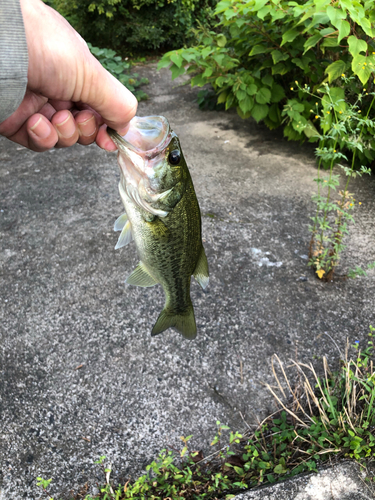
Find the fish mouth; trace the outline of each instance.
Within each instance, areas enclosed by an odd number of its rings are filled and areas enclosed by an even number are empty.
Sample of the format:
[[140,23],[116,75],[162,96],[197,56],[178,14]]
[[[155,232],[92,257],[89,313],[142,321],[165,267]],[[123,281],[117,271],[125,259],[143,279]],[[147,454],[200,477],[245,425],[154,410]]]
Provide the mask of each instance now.
[[127,132],[124,136],[119,135],[114,129],[107,128],[108,133],[119,149],[125,152],[131,151],[146,159],[151,159],[160,154],[170,141],[172,134],[168,120],[162,116],[153,116],[141,117],[135,116],[129,123],[129,128]]
[[167,196],[171,190],[161,190],[160,181],[157,171],[165,160],[165,151],[172,139],[176,134],[171,131],[168,120],[161,116],[140,117],[136,116],[130,122],[128,131],[123,137],[111,128],[106,129],[118,148],[118,162],[122,175],[120,179],[120,193],[122,197],[127,196],[139,207],[156,216],[165,217],[169,214],[168,210],[163,210],[157,205]]

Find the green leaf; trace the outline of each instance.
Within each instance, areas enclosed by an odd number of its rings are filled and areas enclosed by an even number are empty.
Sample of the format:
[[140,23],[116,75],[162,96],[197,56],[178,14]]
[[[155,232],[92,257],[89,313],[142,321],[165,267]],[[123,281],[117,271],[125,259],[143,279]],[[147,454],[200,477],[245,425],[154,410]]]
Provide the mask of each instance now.
[[278,464],[274,469],[274,473],[278,474],[282,474],[286,472],[286,470],[282,464]]
[[261,87],[263,88],[260,88],[255,97],[256,101],[260,104],[266,104],[270,102],[271,98],[271,93],[270,89],[266,87]]
[[348,39],[349,51],[354,58],[357,55],[361,52],[365,52],[368,50],[368,46],[365,40],[359,39],[353,35],[352,35],[348,37]]
[[277,104],[272,104],[270,107],[268,115],[272,122],[279,124],[281,119],[280,110]]
[[288,42],[292,42],[299,34],[299,32],[297,29],[293,28],[285,32],[282,37],[282,41],[281,46]]
[[[185,73],[185,68],[183,67],[178,67],[177,65],[173,64],[170,69],[171,69],[172,76],[172,80]],[[208,82],[205,81],[201,86],[203,86],[203,85]],[[202,75],[197,75],[201,78],[202,78]]]
[[255,12],[259,11],[261,9],[267,4],[268,0],[255,0],[255,3],[253,7],[252,6],[252,11]]
[[271,102],[276,103],[280,101],[285,97],[285,93],[282,86],[278,84],[274,84],[272,87],[271,92]]
[[219,34],[216,39],[217,41],[217,45],[222,48],[225,47],[226,43],[227,43],[227,39],[224,34]]
[[220,104],[225,102],[227,98],[228,92],[226,89],[225,91],[221,92],[218,97],[217,99],[217,103]]
[[240,103],[240,108],[243,113],[248,113],[253,108],[254,104],[254,100],[252,97],[248,96],[246,96]]
[[304,54],[310,49],[316,45],[321,39],[322,37],[320,33],[318,33],[308,38],[304,44],[304,50],[303,54]]
[[353,58],[352,65],[352,69],[354,74],[356,74],[361,81],[364,86],[366,84],[371,74],[374,69],[374,59],[372,55],[367,57],[363,55],[359,54]]
[[276,64],[281,61],[283,61],[289,59],[289,55],[288,53],[284,53],[278,50],[273,50],[271,53],[271,54],[274,64]]
[[162,68],[168,67],[171,63],[171,61],[169,57],[169,53],[168,53],[163,56],[163,57],[158,63],[157,70],[159,70]]
[[251,112],[251,116],[258,122],[262,120],[267,116],[269,108],[268,105],[264,104],[255,104]]
[[261,81],[262,81],[263,84],[268,86],[271,87],[274,81],[273,77],[269,74],[263,77]]
[[180,53],[175,51],[170,53],[170,58],[173,63],[179,68],[181,68],[183,61],[183,59]]
[[249,84],[251,85],[248,85],[246,90],[248,95],[250,95],[251,96],[256,94],[258,90],[258,89],[257,85],[253,84]]
[[253,47],[249,54],[249,56],[252,56],[267,52],[271,49],[265,45],[260,45],[258,44]]
[[339,59],[331,64],[326,68],[325,73],[328,75],[329,83],[338,78],[343,74],[344,74],[347,67],[346,63],[342,60]]
[[347,15],[346,12],[341,9],[336,8],[331,5],[329,5],[326,10],[326,12],[331,22],[335,27],[339,29],[340,21],[346,18]]
[[239,106],[236,109],[239,116],[243,119],[247,119],[251,117],[251,111],[249,111],[245,113],[243,113],[243,112]]
[[365,17],[364,17],[357,22],[359,23],[363,30],[368,36],[373,38],[375,35],[375,30],[373,29],[372,28],[371,22]]
[[307,138],[318,137],[319,135],[319,133],[311,121],[312,120],[308,120],[306,125],[303,131]]
[[264,20],[264,19],[267,15],[268,14],[273,11],[273,9],[271,5],[265,5],[263,8],[258,11],[257,16],[259,19]]
[[[207,79],[203,78],[202,74],[200,74],[195,76],[194,76],[191,81],[191,85],[194,86],[202,87],[203,86],[207,83]],[[171,67],[172,73],[172,80],[181,74],[183,73],[181,71],[183,68],[180,69],[180,73],[177,73],[176,71],[176,76],[173,76],[173,70]],[[178,69],[176,66],[174,67]]]
[[283,62],[279,62],[279,63],[272,67],[272,75],[274,75],[278,74],[283,75],[287,73],[288,72],[288,68]]
[[348,36],[350,32],[350,25],[348,21],[344,20],[340,20],[340,21],[338,24],[339,33],[337,41],[338,41],[339,44],[340,42],[343,38]]
[[339,45],[337,37],[328,37],[324,39],[320,46],[321,48],[326,47],[336,47]]
[[238,90],[235,95],[236,95],[237,99],[240,101],[246,98],[247,96],[247,92],[242,90]]

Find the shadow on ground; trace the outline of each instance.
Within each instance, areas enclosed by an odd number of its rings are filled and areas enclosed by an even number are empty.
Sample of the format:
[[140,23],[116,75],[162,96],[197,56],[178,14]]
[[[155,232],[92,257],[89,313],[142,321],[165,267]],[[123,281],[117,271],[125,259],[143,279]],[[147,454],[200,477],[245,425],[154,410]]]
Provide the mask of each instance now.
[[[125,278],[138,262],[133,244],[114,252],[116,237],[112,224],[123,211],[117,190],[118,176],[115,154],[105,153],[94,145],[36,154],[0,138],[0,246],[1,381],[0,446],[0,499],[40,498],[35,477],[53,478],[51,496],[67,498],[70,490],[103,478],[93,461],[105,454],[113,465],[115,479],[137,477],[162,448],[169,446],[179,447],[179,436],[193,434],[193,447],[208,454],[217,419],[240,431],[275,407],[262,382],[273,383],[269,357],[276,352],[284,362],[291,358],[318,363],[323,354],[334,364],[340,355],[327,334],[343,349],[347,340],[365,342],[369,323],[374,321],[374,270],[366,278],[323,284],[317,281],[307,266],[309,236],[308,227],[313,207],[310,197],[314,189],[315,164],[312,146],[287,143],[280,135],[230,113],[200,112],[195,102],[195,91],[187,87],[173,87],[167,70],[157,74],[153,65],[140,69],[150,78],[149,101],[140,104],[139,115],[164,114],[179,136],[190,168],[203,215],[203,232],[211,275],[209,291],[204,294],[194,282],[192,292],[198,326],[198,338],[190,343],[172,331],[151,339],[150,332],[164,301],[161,288],[142,289],[123,285]],[[375,181],[367,178],[356,180],[351,189],[362,203],[355,213],[356,222],[341,271],[375,260]]]

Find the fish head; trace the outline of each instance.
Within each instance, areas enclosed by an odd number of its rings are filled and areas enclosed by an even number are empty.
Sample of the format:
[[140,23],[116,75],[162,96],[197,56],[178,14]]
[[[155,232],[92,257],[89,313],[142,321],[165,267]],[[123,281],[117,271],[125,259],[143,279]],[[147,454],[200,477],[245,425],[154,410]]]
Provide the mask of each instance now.
[[160,116],[139,117],[135,116],[130,122],[128,131],[123,137],[110,128],[108,132],[118,148],[118,162],[121,174],[120,187],[121,196],[127,196],[139,207],[155,215],[163,217],[167,216],[175,199],[181,196],[181,190],[184,186],[184,181],[187,177],[187,168],[177,135],[171,130],[167,118]]

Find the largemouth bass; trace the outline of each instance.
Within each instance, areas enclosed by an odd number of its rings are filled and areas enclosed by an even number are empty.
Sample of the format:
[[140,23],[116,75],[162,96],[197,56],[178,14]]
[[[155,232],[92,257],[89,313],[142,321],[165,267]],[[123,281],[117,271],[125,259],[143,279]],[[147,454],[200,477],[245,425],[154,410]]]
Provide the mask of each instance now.
[[202,242],[200,210],[189,171],[177,135],[171,130],[167,119],[160,116],[136,117],[131,120],[129,129],[124,137],[111,129],[107,129],[109,134],[118,147],[118,162],[120,169],[119,191],[126,212],[116,220],[114,230],[122,230],[115,248],[119,248],[134,240],[140,260],[139,264],[126,280],[127,284],[148,287],[160,284],[165,292],[165,305],[152,330],[153,336],[173,327],[186,338],[194,340],[197,331],[193,307],[190,295],[190,284],[192,274],[204,290],[209,282],[208,264]]

